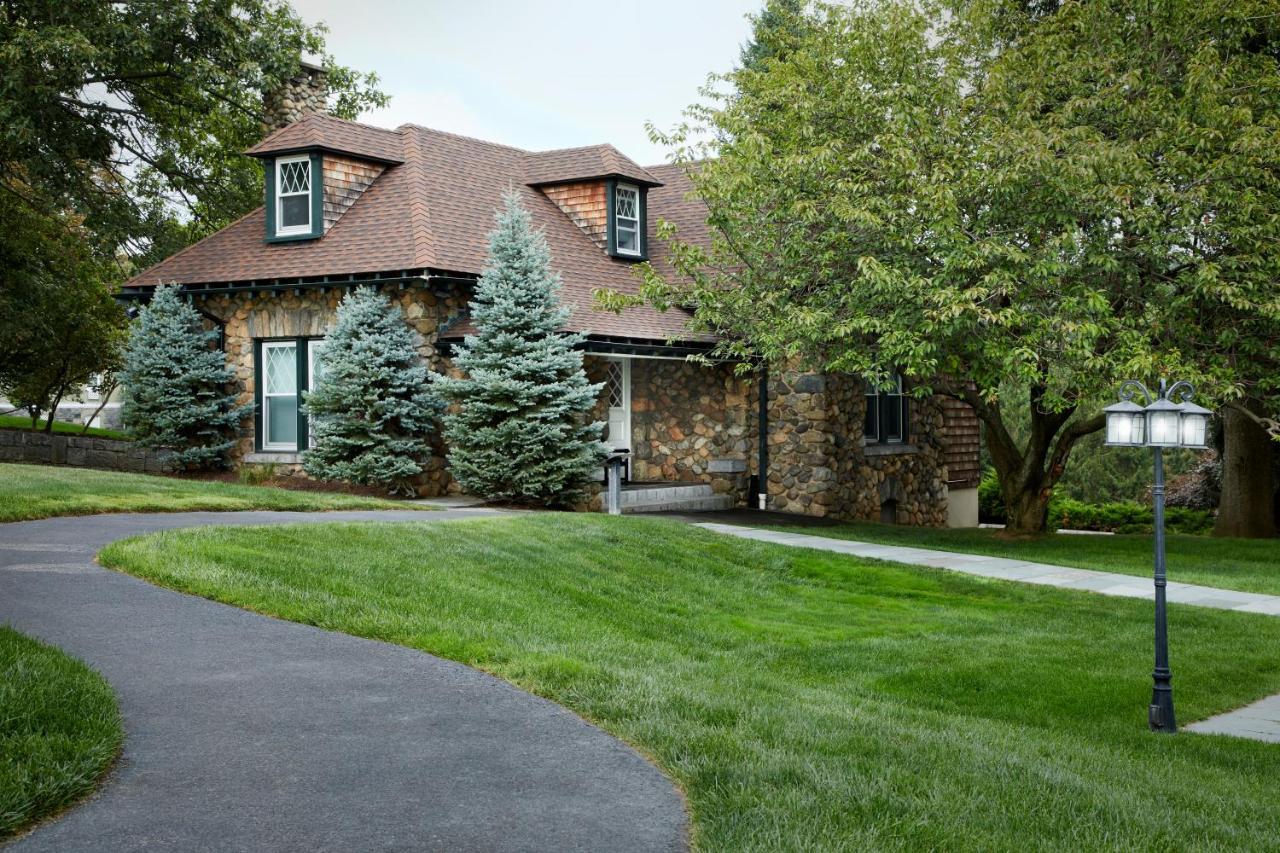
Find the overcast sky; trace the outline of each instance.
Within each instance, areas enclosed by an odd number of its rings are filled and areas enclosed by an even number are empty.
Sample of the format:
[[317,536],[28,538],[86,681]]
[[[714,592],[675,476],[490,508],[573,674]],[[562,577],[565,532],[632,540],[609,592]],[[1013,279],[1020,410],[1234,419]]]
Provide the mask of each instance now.
[[678,122],[709,73],[729,70],[749,32],[746,13],[756,11],[764,0],[652,0],[645,2],[466,0],[291,0],[305,20],[329,24],[328,47],[339,63],[364,71],[375,71],[392,100],[389,108],[362,115],[364,121],[391,128],[409,122],[535,150],[609,142],[645,166],[665,161],[665,151],[648,140],[645,121],[667,130]]

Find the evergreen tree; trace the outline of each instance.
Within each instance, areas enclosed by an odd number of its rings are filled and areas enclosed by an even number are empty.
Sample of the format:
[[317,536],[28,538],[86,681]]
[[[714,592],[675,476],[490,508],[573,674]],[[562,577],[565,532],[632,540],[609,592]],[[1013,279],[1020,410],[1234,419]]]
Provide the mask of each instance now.
[[484,497],[563,505],[578,497],[607,450],[599,438],[604,424],[585,421],[603,386],[588,383],[577,346],[584,337],[560,332],[570,313],[558,303],[559,276],[550,271],[550,253],[543,234],[534,230],[516,192],[509,191],[489,238],[489,259],[471,302],[471,315],[478,334],[466,338],[453,360],[466,378],[432,376],[439,394],[458,406],[443,418],[452,474],[467,491]]
[[218,333],[204,328],[199,313],[181,297],[178,285],[158,286],[149,305],[143,308],[128,343],[121,379],[126,392],[121,414],[125,425],[140,445],[173,450],[177,464],[184,468],[224,467],[242,421],[252,414],[252,405],[236,405],[236,395],[229,390],[235,376],[223,352],[212,345]]
[[338,307],[336,326],[318,350],[318,376],[313,379],[313,390],[304,397],[313,424],[314,438],[311,449],[304,454],[304,470],[313,477],[384,486],[397,493],[414,495],[411,479],[422,472],[429,453],[428,437],[439,408],[429,390],[429,373],[416,349],[414,336],[399,310],[376,290],[362,287],[349,292]]

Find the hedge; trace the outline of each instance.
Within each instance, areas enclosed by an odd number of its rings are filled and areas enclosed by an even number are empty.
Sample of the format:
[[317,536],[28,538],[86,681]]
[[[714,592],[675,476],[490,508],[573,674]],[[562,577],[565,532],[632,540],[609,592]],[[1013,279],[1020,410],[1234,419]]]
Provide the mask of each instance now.
[[[1134,502],[1115,502],[1100,504],[1091,504],[1056,495],[1049,503],[1048,524],[1051,529],[1066,529],[1128,533],[1151,533],[1153,529],[1153,508]],[[1206,534],[1212,529],[1214,522],[1213,512],[1169,506],[1166,510],[1166,530],[1173,533]],[[983,523],[1004,524],[1007,518],[997,479],[993,470],[985,472],[979,488],[979,516]]]

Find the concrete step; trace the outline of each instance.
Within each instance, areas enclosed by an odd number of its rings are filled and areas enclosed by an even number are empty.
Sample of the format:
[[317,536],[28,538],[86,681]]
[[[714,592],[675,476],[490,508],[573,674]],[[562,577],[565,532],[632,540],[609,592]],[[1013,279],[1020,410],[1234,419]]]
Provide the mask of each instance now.
[[733,508],[735,504],[733,497],[725,495],[714,495],[709,497],[670,502],[624,506],[622,510],[623,514],[633,514],[655,512],[711,512],[728,510]]
[[715,495],[709,484],[695,484],[678,484],[632,485],[622,488],[621,501],[623,507],[699,499]]

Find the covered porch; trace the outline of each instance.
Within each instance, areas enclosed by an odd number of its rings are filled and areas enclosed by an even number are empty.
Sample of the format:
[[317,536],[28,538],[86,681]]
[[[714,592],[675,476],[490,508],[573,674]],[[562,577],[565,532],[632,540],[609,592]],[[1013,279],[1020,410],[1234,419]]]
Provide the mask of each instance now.
[[687,360],[687,353],[663,347],[606,347],[588,345],[584,366],[591,381],[604,383],[594,416],[607,424],[605,442],[613,449],[627,449],[625,506],[672,510],[679,502],[696,503],[700,509],[725,509],[746,504],[755,443],[755,382],[751,376],[737,376],[731,363],[701,364]]

